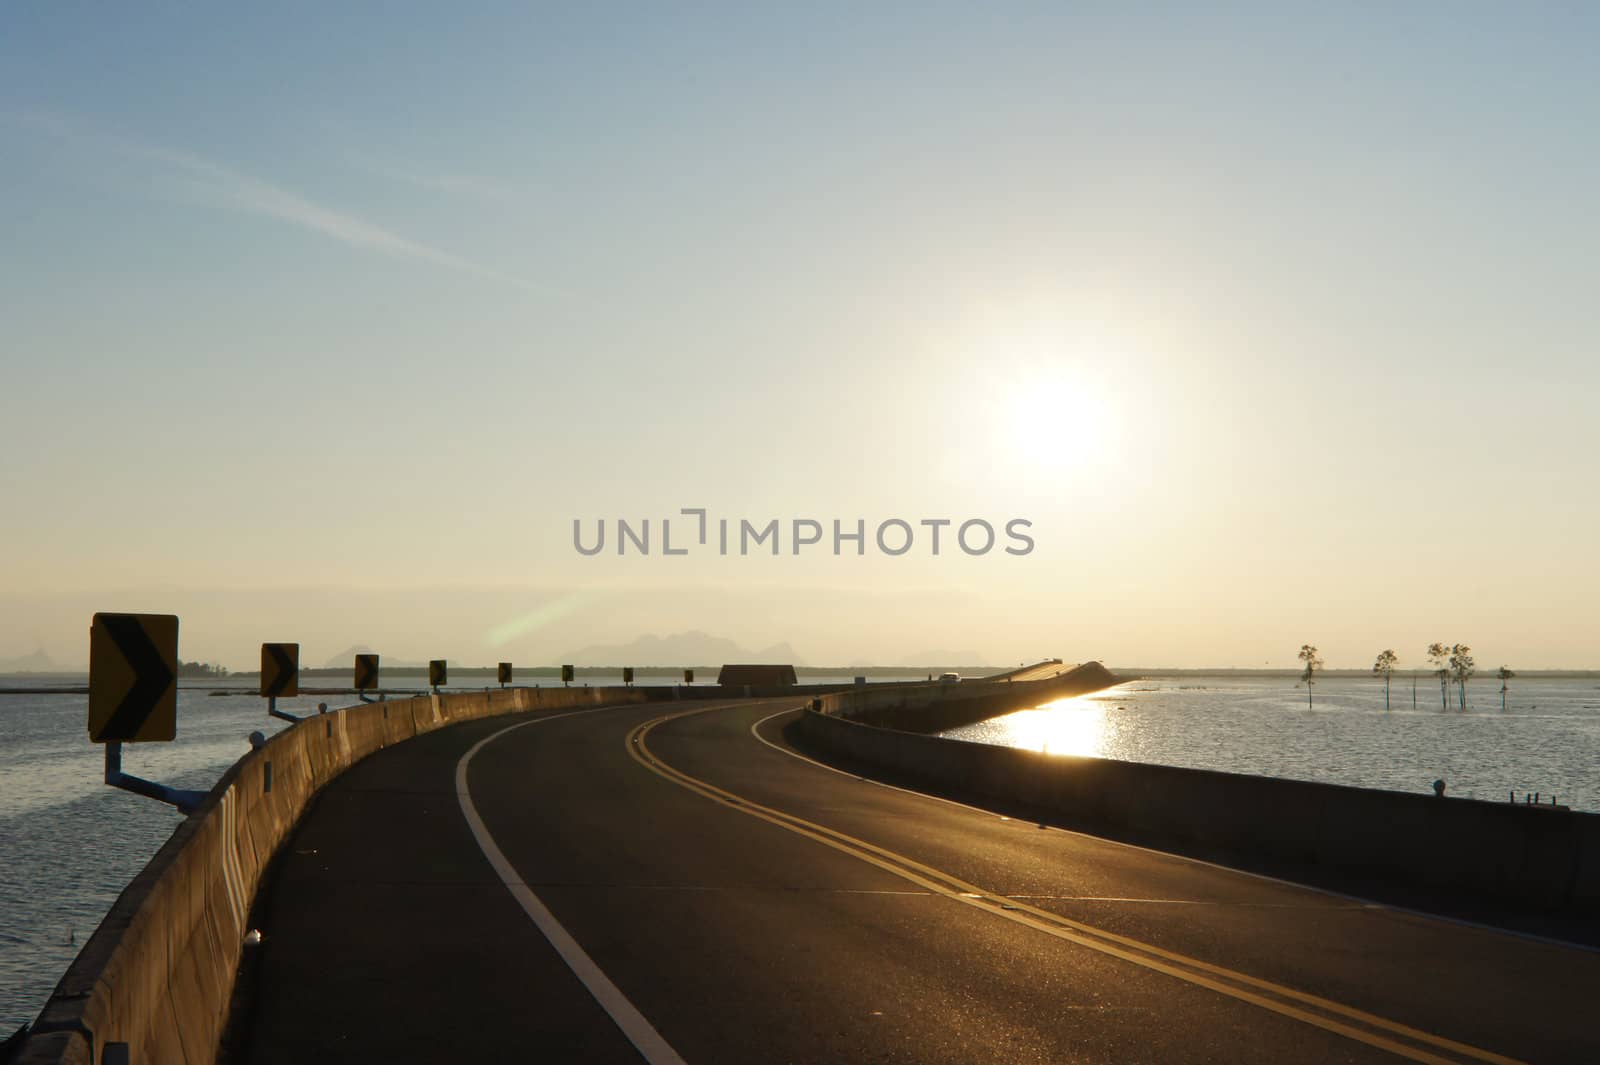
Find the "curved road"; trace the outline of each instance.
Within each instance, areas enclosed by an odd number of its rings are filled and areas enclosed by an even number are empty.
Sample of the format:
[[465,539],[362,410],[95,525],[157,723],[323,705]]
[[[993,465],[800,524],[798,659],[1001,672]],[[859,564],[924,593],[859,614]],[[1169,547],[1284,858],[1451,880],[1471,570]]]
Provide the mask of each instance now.
[[337,1057],[340,1061],[767,1062],[1597,1062],[1600,1038],[1587,1012],[1600,981],[1600,953],[1433,919],[995,814],[861,780],[801,758],[782,739],[795,699],[623,707],[476,721],[385,750],[352,768],[319,797],[286,847],[254,915],[265,936],[246,971],[225,1059],[269,1064]]

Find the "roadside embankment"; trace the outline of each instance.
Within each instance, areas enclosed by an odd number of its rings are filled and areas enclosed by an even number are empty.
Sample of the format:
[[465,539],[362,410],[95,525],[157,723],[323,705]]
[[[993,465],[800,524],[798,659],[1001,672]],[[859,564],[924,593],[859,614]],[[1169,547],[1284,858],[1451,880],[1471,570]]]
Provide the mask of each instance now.
[[800,740],[822,753],[881,768],[915,785],[999,800],[1057,814],[1074,827],[1200,847],[1207,851],[1257,856],[1298,866],[1322,867],[1413,888],[1543,909],[1600,910],[1600,815],[1569,811],[1094,758],[1058,755],[937,737],[895,724],[918,716],[914,706],[884,707],[869,693],[844,692],[817,698],[796,725]]

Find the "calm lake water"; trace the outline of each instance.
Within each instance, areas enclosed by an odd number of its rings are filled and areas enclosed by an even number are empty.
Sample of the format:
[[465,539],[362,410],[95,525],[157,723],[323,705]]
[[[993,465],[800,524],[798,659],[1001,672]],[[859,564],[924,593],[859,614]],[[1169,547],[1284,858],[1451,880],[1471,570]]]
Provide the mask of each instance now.
[[[1514,679],[1506,712],[1502,713],[1495,681],[1469,688],[1469,712],[1440,710],[1437,686],[1420,685],[1418,710],[1412,711],[1410,682],[1394,686],[1393,711],[1384,712],[1381,686],[1370,680],[1331,678],[1318,683],[1311,711],[1294,679],[1187,676],[1130,682],[1108,691],[1013,714],[951,733],[961,738],[1087,755],[1426,792],[1437,777],[1449,781],[1449,794],[1503,800],[1509,791],[1538,791],[1582,810],[1600,810],[1600,679]],[[86,697],[79,694],[0,696],[0,1038],[36,1015],[52,988],[118,894],[181,820],[176,810],[102,784],[102,751],[84,735]],[[125,747],[124,771],[181,787],[205,790],[248,749],[247,734],[279,730],[247,681],[196,682],[180,692],[178,741]],[[322,696],[279,701],[286,710],[312,713]],[[849,683],[849,676],[802,674],[801,681]],[[621,682],[616,678],[585,678],[592,684]]]
[[1421,678],[1414,710],[1410,678],[1396,678],[1386,712],[1382,682],[1366,678],[1326,678],[1317,682],[1310,710],[1306,690],[1294,677],[1188,676],[1136,680],[1107,690],[1008,715],[946,733],[955,738],[1061,753],[1426,793],[1437,778],[1447,781],[1447,795],[1500,801],[1532,791],[1584,811],[1600,811],[1600,678],[1513,678],[1502,712],[1498,681],[1490,678],[1468,686],[1468,711],[1442,709],[1437,680]]

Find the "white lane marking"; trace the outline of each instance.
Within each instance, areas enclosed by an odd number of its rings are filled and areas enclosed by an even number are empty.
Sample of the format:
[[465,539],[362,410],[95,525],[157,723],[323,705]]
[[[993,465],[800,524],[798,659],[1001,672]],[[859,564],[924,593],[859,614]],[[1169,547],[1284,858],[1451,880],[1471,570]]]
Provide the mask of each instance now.
[[[1246,870],[1231,867],[1185,855],[1155,849],[1058,826],[1049,826],[1055,830],[1089,840],[1184,862],[1285,887],[1302,890],[1361,905],[1366,908],[1392,912],[1540,944],[1600,954],[1600,947],[1428,912]],[[786,714],[805,712],[803,706],[777,711],[753,723],[749,731],[758,741],[774,750],[822,769],[866,783],[956,807],[990,817],[997,816],[995,812],[939,796],[893,785],[831,766],[768,740],[757,730],[768,721]]]
[[478,813],[468,788],[468,767],[474,756],[486,745],[518,729],[563,718],[615,708],[599,707],[538,718],[506,727],[481,740],[466,752],[456,765],[455,786],[461,810],[479,846],[503,884],[585,987],[650,1065],[687,1065],[684,1061],[613,983],[524,882],[496,844]]

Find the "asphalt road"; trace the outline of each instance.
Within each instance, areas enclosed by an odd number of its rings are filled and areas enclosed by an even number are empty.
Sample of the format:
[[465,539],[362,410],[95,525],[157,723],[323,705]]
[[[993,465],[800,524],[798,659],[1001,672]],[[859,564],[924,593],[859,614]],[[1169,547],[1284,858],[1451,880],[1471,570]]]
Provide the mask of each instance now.
[[1600,953],[1407,913],[901,791],[828,769],[786,752],[782,734],[793,699],[731,704],[676,704],[528,715],[460,725],[381,752],[350,770],[321,795],[288,844],[255,911],[265,942],[253,949],[226,1059],[271,1065],[307,1061],[792,1062],[1600,1062],[1600,1033],[1590,1012],[1600,990]]

